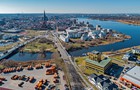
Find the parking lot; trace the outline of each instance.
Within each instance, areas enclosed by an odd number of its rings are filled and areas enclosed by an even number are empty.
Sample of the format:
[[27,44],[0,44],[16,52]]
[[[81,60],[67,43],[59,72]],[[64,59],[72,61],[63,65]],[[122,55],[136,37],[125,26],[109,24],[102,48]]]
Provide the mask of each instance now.
[[[46,80],[47,78],[48,84],[48,85],[44,85],[44,90],[46,90],[48,86],[51,84],[55,85],[55,88],[59,90],[60,88],[60,90],[64,90],[65,87],[64,86],[66,83],[65,79],[64,81],[63,78],[64,73],[62,71],[58,70],[58,74],[60,78],[58,79],[59,81],[60,82],[56,84],[52,81],[54,81],[54,75],[46,75],[46,72],[47,68],[43,66],[43,69],[35,69],[35,68],[32,70],[28,70],[24,69],[24,70],[19,72],[15,71],[17,72],[8,73],[4,74],[5,73],[1,73],[1,77],[2,75],[5,79],[6,78],[7,81],[3,81],[4,84],[1,86],[0,87],[2,87],[15,90],[34,90],[35,88],[35,87],[39,81],[43,79],[44,80]],[[16,75],[21,76],[26,75],[26,77],[33,77],[35,78],[33,82],[30,83],[29,81],[27,82],[24,80],[13,80],[10,78],[14,75]],[[18,84],[22,82],[24,82],[24,83],[21,88],[20,86],[19,88]]]

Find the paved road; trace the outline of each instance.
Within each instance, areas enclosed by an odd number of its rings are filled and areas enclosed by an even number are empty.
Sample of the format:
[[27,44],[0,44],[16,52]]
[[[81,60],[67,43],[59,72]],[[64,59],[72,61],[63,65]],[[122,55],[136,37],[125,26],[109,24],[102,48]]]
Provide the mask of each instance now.
[[76,70],[74,66],[74,63],[70,60],[70,56],[69,55],[65,49],[61,44],[57,37],[53,34],[54,36],[54,42],[57,47],[59,52],[60,52],[61,56],[64,60],[65,64],[67,67],[68,73],[69,71],[69,76],[71,87],[72,90],[85,90],[85,85],[84,87],[83,82],[81,78]]

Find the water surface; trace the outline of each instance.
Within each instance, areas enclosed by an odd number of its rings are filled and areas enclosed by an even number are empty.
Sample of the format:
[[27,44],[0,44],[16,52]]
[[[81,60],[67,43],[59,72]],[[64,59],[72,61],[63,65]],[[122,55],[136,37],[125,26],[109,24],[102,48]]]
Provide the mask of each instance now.
[[101,52],[114,50],[118,50],[121,49],[135,46],[140,45],[140,26],[131,25],[125,24],[119,22],[111,21],[106,21],[94,20],[81,18],[77,20],[82,21],[88,22],[86,21],[90,22],[88,23],[95,25],[93,26],[98,25],[100,25],[104,28],[116,30],[116,31],[121,32],[127,35],[130,35],[132,38],[123,42],[119,42],[107,45],[103,45],[94,47],[84,48],[80,50],[69,52],[72,56],[80,56],[84,53],[91,52],[89,51],[97,50]]
[[51,59],[52,52],[46,52],[45,56],[46,56],[45,58],[43,54],[35,53],[21,53],[19,52],[15,54],[9,58],[7,59],[9,60],[20,61],[24,61],[37,60],[46,60]]

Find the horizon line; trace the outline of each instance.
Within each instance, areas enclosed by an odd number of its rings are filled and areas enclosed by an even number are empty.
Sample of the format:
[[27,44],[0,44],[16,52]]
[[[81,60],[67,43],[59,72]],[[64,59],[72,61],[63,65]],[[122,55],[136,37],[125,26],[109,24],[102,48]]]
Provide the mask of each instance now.
[[[45,12],[47,13],[45,14],[140,14],[140,13],[75,13],[69,12],[63,13],[64,12],[57,13],[59,12],[53,13],[48,12],[50,13]],[[42,12],[22,12],[20,13],[0,13],[1,14],[42,14],[44,12],[40,13]]]

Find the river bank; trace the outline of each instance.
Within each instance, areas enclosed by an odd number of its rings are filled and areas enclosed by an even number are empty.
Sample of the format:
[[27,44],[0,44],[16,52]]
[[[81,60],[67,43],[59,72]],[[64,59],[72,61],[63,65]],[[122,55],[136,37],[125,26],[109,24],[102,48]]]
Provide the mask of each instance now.
[[118,32],[122,32],[123,34],[131,36],[131,39],[124,40],[120,42],[115,42],[114,44],[114,42],[110,44],[94,46],[93,47],[83,48],[83,47],[80,49],[73,51],[69,51],[69,54],[73,56],[74,57],[81,56],[85,53],[90,52],[94,50],[102,52],[113,51],[119,50],[122,49],[131,47],[140,45],[140,42],[138,40],[140,33],[140,26],[131,25],[125,24],[119,22],[113,21],[105,21],[95,20],[83,18],[78,18],[78,19],[80,22],[85,21],[83,22],[88,22],[94,25],[100,25],[105,28],[110,28],[117,31]]
[[120,22],[126,24],[133,25],[140,26],[140,21],[128,20],[117,20],[115,21]]
[[121,49],[115,51],[111,51],[103,52],[103,54],[109,55],[113,54],[111,55],[116,54],[124,54],[131,51],[133,47],[134,48],[140,48],[140,45],[131,47],[127,48]]
[[101,38],[103,39],[95,39],[91,41],[83,41],[79,39],[72,39],[70,40],[74,43],[66,43],[62,41],[63,42],[61,42],[64,47],[65,47],[68,52],[70,52],[82,49],[83,48],[96,47],[96,46],[107,45],[119,42],[123,42],[123,41],[131,39],[131,36],[126,35],[125,34],[123,38],[113,38],[113,37],[106,39]]

